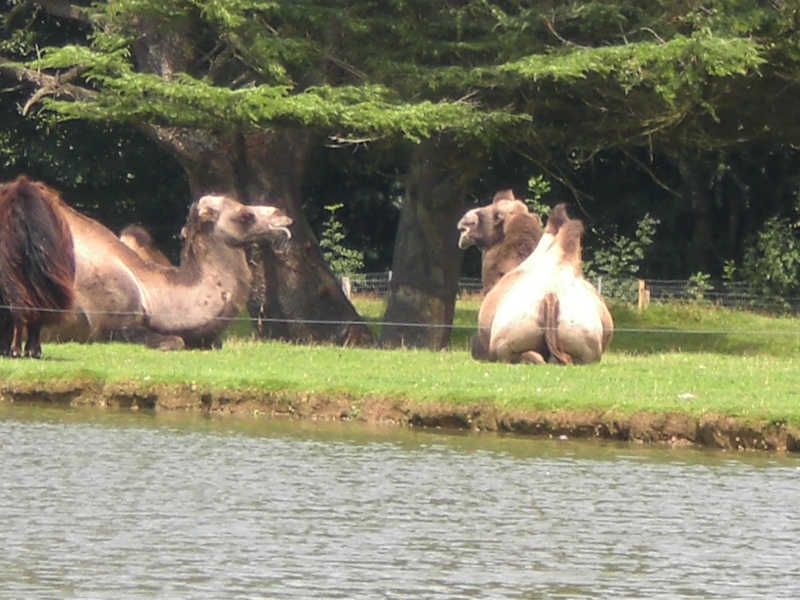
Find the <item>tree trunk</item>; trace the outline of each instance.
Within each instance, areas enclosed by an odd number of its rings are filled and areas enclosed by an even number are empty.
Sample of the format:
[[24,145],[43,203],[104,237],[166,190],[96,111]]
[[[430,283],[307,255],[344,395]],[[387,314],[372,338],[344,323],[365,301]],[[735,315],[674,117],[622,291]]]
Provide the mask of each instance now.
[[302,211],[301,205],[303,176],[315,140],[308,133],[298,130],[284,130],[280,132],[261,132],[248,136],[245,146],[248,158],[240,169],[252,189],[242,190],[252,200],[256,194],[265,196],[263,200],[283,208],[294,221],[291,240],[276,247],[269,243],[261,244],[251,255],[251,263],[257,275],[248,307],[251,315],[257,320],[259,334],[264,337],[310,342],[334,341],[341,344],[372,345],[376,340],[344,293],[339,282],[330,269]]
[[712,200],[708,186],[704,186],[702,182],[702,164],[698,157],[691,157],[682,152],[674,152],[671,157],[678,170],[683,182],[682,189],[682,195],[689,203],[692,209],[694,218],[691,241],[689,246],[688,259],[690,269],[694,272],[710,273],[712,266],[714,241],[712,219]]
[[449,344],[461,264],[463,256],[457,245],[458,235],[456,225],[465,208],[465,199],[468,188],[474,178],[481,156],[449,143],[426,141],[416,147],[410,163],[405,195],[395,244],[389,294],[380,341],[382,345],[443,349]]
[[259,336],[307,342],[336,342],[344,344],[374,344],[374,337],[345,295],[326,262],[301,208],[301,184],[314,139],[307,133],[300,130],[262,131],[224,135],[201,131],[181,132],[160,130],[158,140],[177,156],[187,174],[194,198],[210,192],[233,193],[247,204],[268,204],[280,207],[293,219],[292,239],[274,246],[268,242],[252,247],[250,261],[254,274],[254,282],[248,306]]
[[[293,219],[292,240],[276,249],[266,242],[250,253],[255,282],[248,306],[261,336],[304,341],[374,344],[374,337],[345,295],[327,264],[301,208],[303,176],[315,138],[308,131],[287,129],[281,130],[243,131],[232,128],[224,132],[161,128],[145,125],[143,129],[179,160],[186,171],[194,199],[208,192],[232,193],[248,204],[272,204],[280,207]],[[186,22],[183,29],[162,29],[156,20],[142,18],[138,24],[143,33],[133,46],[138,69],[169,79],[176,73],[188,70],[194,50],[191,24]]]

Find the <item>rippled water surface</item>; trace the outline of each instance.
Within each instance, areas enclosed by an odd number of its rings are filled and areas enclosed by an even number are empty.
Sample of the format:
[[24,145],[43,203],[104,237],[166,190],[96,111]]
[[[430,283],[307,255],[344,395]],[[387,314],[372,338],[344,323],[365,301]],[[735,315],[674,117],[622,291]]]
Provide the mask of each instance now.
[[236,421],[5,405],[0,404],[0,595],[4,598],[604,598],[687,598],[800,597],[800,460],[793,457],[680,451],[590,443],[537,441],[481,435],[448,435],[358,426]]

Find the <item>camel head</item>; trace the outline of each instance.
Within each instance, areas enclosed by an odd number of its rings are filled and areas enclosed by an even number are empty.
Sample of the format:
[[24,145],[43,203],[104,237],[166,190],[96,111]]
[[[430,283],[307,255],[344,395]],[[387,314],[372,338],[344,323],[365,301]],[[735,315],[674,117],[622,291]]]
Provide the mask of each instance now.
[[467,211],[458,223],[457,228],[461,232],[458,244],[460,249],[466,249],[474,245],[481,251],[496,245],[504,238],[506,224],[511,221],[513,216],[521,214],[530,214],[524,202],[514,199],[499,198],[499,193],[495,197],[493,203],[487,206]]
[[291,239],[290,226],[293,220],[280,209],[273,206],[253,206],[245,205],[228,196],[222,195],[206,195],[199,199],[191,209],[186,234],[187,239],[191,237],[194,229],[201,229],[221,238],[230,246],[242,246],[255,241],[271,237],[278,233],[285,235],[286,239]]

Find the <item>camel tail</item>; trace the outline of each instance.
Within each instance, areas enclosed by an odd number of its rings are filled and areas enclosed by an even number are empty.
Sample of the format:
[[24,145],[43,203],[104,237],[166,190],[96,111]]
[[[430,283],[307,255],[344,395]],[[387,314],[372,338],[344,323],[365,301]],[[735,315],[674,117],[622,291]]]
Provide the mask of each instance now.
[[573,364],[572,357],[561,348],[557,333],[560,309],[558,297],[553,293],[547,293],[544,298],[543,304],[545,331],[545,341],[552,359],[561,364]]

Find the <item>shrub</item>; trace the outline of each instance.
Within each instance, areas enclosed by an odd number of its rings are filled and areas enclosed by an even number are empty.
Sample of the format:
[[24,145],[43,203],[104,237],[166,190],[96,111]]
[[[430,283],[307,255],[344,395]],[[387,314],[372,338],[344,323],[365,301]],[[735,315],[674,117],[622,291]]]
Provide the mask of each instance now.
[[745,252],[741,269],[741,275],[755,293],[786,298],[797,295],[800,290],[798,278],[800,274],[800,243],[793,232],[797,225],[784,218],[771,217],[757,233],[750,239]]
[[595,250],[592,260],[586,262],[584,266],[586,272],[589,277],[595,279],[603,277],[603,291],[604,295],[631,301],[636,298],[638,293],[638,285],[635,279],[638,275],[647,249],[653,244],[653,236],[659,220],[646,213],[638,222],[633,238],[625,236],[614,234],[604,246]]
[[323,226],[320,242],[320,247],[325,258],[334,274],[339,277],[357,272],[364,267],[364,257],[363,252],[349,248],[343,245],[346,235],[343,224],[336,218],[336,212],[345,205],[340,204],[327,205],[324,207],[330,214]]

